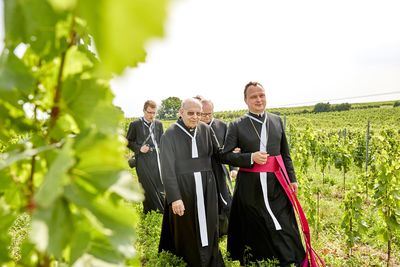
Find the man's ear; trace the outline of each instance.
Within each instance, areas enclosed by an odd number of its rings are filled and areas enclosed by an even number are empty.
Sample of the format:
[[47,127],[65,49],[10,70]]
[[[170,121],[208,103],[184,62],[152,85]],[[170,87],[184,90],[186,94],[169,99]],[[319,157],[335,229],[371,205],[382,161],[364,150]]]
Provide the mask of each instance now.
[[179,115],[182,116],[183,112],[183,108],[180,108],[179,111]]

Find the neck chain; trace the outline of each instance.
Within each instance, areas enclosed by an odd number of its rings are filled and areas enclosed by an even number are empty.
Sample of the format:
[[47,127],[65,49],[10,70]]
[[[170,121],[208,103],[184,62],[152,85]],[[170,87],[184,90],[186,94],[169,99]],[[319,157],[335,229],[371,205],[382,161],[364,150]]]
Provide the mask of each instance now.
[[[266,136],[266,143],[263,142],[260,136],[260,135],[257,130],[254,124],[252,119],[249,116],[249,119],[253,127],[255,132],[256,132],[258,139],[259,137],[260,142],[265,148],[266,151],[267,149],[268,137],[268,133]],[[268,128],[270,127],[266,127],[266,131],[268,131]],[[266,122],[264,120],[264,123],[262,125]],[[266,120],[267,122],[267,117]]]

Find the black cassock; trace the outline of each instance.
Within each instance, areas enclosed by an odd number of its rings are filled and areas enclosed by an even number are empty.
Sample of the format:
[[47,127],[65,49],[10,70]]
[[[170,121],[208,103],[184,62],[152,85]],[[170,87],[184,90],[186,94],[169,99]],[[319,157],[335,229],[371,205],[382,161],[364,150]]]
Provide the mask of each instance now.
[[[159,145],[161,137],[163,134],[163,127],[161,121],[155,120],[150,124],[146,122],[142,117],[134,122],[130,123],[127,135],[128,143],[128,147],[134,152],[137,161],[136,168],[138,179],[144,190],[145,198],[143,202],[144,213],[146,213],[153,210],[163,212],[164,208],[164,189],[160,175],[159,162],[159,157],[157,148]],[[150,148],[150,151],[146,153],[141,153],[140,150],[143,144],[148,144]],[[149,134],[151,130],[152,135]]]
[[[286,266],[291,263],[300,264],[306,256],[301,240],[293,208],[289,200],[274,173],[263,173],[245,172],[239,170],[236,182],[229,221],[227,249],[232,259],[239,260],[244,264],[249,261],[272,259],[278,259],[281,266]],[[260,118],[250,113],[229,125],[224,150],[222,156],[223,161],[232,165],[245,168],[251,168],[251,153],[258,151],[263,147],[272,156],[282,155],[283,160],[291,182],[295,183],[296,179],[286,137],[280,117],[270,113]],[[235,147],[241,148],[241,153],[231,153]]]
[[[225,165],[220,163],[218,158],[214,156],[213,159],[213,166],[214,172],[216,179],[217,184],[218,202],[219,226],[219,232],[220,236],[227,234],[228,225],[228,221],[232,199],[232,195],[229,186],[231,183],[229,173]],[[218,146],[222,148],[224,144],[227,130],[227,125],[222,121],[218,119],[213,119],[209,124],[213,130],[218,142]],[[234,167],[230,166],[231,170]]]
[[[164,212],[160,242],[159,251],[165,250],[181,257],[191,266],[223,266],[223,261],[218,246],[218,224],[217,193],[215,179],[212,169],[211,158],[217,147],[213,142],[209,126],[203,123],[199,124],[195,131],[191,131],[179,120],[166,131],[161,140],[161,163],[166,196],[166,206]],[[184,202],[185,210],[183,216],[174,215],[172,210],[171,203],[180,199]]]

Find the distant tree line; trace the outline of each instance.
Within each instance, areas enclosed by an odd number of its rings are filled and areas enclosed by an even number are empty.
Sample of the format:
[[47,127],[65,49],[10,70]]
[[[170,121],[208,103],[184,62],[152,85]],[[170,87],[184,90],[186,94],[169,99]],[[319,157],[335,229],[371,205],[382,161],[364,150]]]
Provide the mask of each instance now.
[[348,103],[343,103],[335,105],[331,105],[328,101],[327,103],[319,103],[314,106],[313,112],[316,113],[323,112],[342,111],[346,111],[351,109],[351,105]]
[[[325,103],[320,102],[313,106],[296,108],[275,108],[268,110],[272,113],[279,115],[287,115],[300,114],[313,113],[343,111],[347,111],[353,109],[378,108],[382,106],[386,106],[390,103],[377,102],[362,105],[356,104],[353,106],[348,103],[335,104]],[[158,110],[158,118],[164,120],[176,120],[178,117],[179,108],[180,108],[182,100],[180,98],[172,96],[162,100],[161,104]],[[237,110],[235,111],[225,111],[215,112],[214,115],[217,118],[229,121],[233,120],[245,114],[248,110]],[[393,102],[389,104],[394,106],[392,107],[396,107],[400,106],[400,100]]]

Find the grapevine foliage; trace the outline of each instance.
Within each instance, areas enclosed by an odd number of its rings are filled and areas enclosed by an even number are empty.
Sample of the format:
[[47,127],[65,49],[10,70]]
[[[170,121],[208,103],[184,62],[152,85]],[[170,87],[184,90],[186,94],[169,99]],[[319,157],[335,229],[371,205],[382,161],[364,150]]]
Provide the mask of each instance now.
[[0,262],[16,261],[23,265],[49,266],[54,260],[69,265],[84,263],[93,266],[103,262],[119,264],[134,256],[134,224],[137,219],[134,211],[126,201],[140,201],[142,195],[138,184],[133,182],[131,174],[127,170],[125,141],[121,136],[122,112],[112,105],[113,95],[108,84],[112,75],[121,73],[128,66],[133,67],[145,59],[145,42],[151,37],[162,36],[167,4],[165,0],[125,0],[121,1],[101,0],[4,0],[5,33],[5,47],[0,56],[0,208],[1,217],[0,228],[1,233],[12,233],[0,236]]

